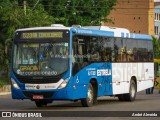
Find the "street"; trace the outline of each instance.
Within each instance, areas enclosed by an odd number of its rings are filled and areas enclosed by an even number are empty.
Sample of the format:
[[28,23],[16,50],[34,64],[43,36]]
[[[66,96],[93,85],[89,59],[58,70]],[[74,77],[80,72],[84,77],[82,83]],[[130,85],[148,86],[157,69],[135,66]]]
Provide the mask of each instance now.
[[160,101],[160,95],[158,91],[159,90],[154,90],[154,94],[145,94],[145,91],[144,91],[137,93],[136,100],[133,102],[120,102],[117,97],[112,97],[106,96],[108,97],[102,97],[98,98],[98,103],[92,107],[82,107],[80,101],[76,102],[70,101],[53,101],[53,103],[49,104],[48,105],[48,106],[40,108],[37,108],[34,102],[29,100],[15,100],[11,98],[11,95],[4,95],[0,96],[0,110],[3,111],[8,110],[6,111],[13,110],[44,110],[69,111],[160,111],[160,105],[159,107]]
[[[144,91],[137,93],[137,96],[135,101],[133,102],[122,102],[118,101],[118,98],[110,97],[102,97],[98,98],[98,103],[92,107],[82,107],[80,101],[76,102],[70,101],[55,101],[47,106],[42,108],[37,108],[34,102],[33,102],[29,100],[15,100],[11,99],[11,95],[6,95],[0,96],[0,110],[1,112],[6,111],[21,111],[21,112],[25,111],[30,112],[30,111],[35,112],[48,111],[49,115],[49,117],[54,117],[54,114],[52,114],[53,110],[55,112],[61,111],[62,112],[57,114],[61,114],[64,115],[65,111],[68,112],[72,111],[77,112],[74,114],[77,114],[79,111],[79,115],[76,115],[77,117],[81,116],[81,113],[83,113],[82,116],[85,117],[83,112],[85,111],[87,114],[87,116],[91,118],[94,113],[91,112],[93,112],[97,111],[102,112],[108,111],[109,112],[115,112],[118,114],[125,114],[125,112],[119,113],[121,111],[130,111],[134,113],[134,111],[139,111],[153,113],[157,111],[158,114],[160,110],[160,95],[158,90],[154,90],[154,94],[145,94],[145,91]],[[93,115],[96,117],[100,117],[101,113],[100,115]],[[121,118],[116,118],[118,119],[122,119],[123,117],[119,117]],[[113,117],[114,113],[112,116],[107,116],[109,117]],[[61,116],[55,115],[59,118]],[[124,115],[125,119],[127,116]],[[68,117],[72,117],[72,113],[71,116]],[[130,116],[132,119],[133,117]],[[156,117],[153,118],[156,119]]]

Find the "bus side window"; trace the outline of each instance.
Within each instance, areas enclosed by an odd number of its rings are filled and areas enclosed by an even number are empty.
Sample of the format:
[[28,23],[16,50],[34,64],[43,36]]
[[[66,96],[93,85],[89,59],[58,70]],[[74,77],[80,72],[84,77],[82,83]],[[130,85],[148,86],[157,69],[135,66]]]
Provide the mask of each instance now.
[[127,57],[127,61],[132,62],[136,61],[135,60],[135,55],[133,54],[136,54],[136,50],[135,46],[137,46],[137,42],[135,40],[134,43],[132,39],[127,39],[126,44],[127,49],[126,50]]
[[114,62],[120,62],[125,61],[126,57],[125,59],[125,49],[126,49],[123,44],[123,40],[120,38],[115,38],[114,41],[114,55],[115,53],[114,58],[115,59]]

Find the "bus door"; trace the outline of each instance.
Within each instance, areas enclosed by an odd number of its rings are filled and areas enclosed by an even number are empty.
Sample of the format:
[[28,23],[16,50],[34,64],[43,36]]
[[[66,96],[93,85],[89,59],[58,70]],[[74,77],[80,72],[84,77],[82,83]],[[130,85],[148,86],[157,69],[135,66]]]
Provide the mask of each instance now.
[[72,71],[76,72],[72,74],[75,74],[85,67],[87,65],[85,55],[85,48],[84,39],[80,38],[78,37],[80,36],[77,36],[73,38],[73,48],[72,53],[73,51],[72,55],[73,53],[73,58],[71,58],[75,60],[72,60],[73,64],[73,65],[76,69]]
[[102,86],[103,90],[102,91],[103,93],[101,94],[106,95],[111,95],[112,93],[112,79],[111,74],[112,74],[111,70],[112,72],[111,67],[112,69],[111,65],[112,67],[111,61],[112,63],[113,54],[114,54],[111,46],[113,46],[113,43],[111,39],[107,37],[99,37],[96,46],[97,44],[100,55],[100,62],[102,65],[101,70],[97,70],[97,76],[101,76],[102,82]]
[[97,75],[101,75],[102,77],[102,86],[104,86],[104,91],[103,95],[111,95],[112,93],[111,78],[112,78],[111,75],[112,74],[111,71],[111,63],[103,63],[103,66],[101,70],[97,70]]

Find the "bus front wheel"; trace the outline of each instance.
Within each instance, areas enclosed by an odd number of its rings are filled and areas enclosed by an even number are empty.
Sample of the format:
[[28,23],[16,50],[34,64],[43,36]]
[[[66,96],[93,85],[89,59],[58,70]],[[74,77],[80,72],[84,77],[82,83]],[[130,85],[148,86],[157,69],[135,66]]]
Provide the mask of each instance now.
[[85,98],[81,99],[82,106],[85,107],[91,107],[93,105],[94,99],[94,93],[92,84],[90,83],[88,86],[87,98]]

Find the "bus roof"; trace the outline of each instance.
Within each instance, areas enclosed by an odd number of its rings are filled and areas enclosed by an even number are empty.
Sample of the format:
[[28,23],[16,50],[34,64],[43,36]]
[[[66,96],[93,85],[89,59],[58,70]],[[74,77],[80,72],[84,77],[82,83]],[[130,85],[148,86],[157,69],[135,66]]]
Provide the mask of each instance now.
[[[88,29],[92,30],[105,31],[104,35],[107,36],[109,35],[106,33],[110,33],[111,37],[118,37],[136,39],[151,40],[152,40],[152,37],[150,35],[144,34],[140,34],[130,33],[130,31],[128,29],[124,28],[120,28],[105,26],[85,26],[81,29]],[[112,31],[112,35],[111,33]]]
[[101,36],[118,37],[136,39],[148,40],[152,40],[152,37],[150,35],[140,34],[130,33],[130,31],[129,30],[124,28],[120,28],[105,26],[87,26],[75,28],[73,27],[66,27],[60,24],[53,24],[53,25],[46,27],[39,27],[27,28],[15,30],[17,31],[15,32],[20,31],[24,31],[41,30],[70,30],[72,29],[75,33],[85,35],[83,34],[88,35],[94,35]]
[[70,30],[71,27],[67,27],[61,24],[52,24],[51,26],[43,27],[38,27],[26,28],[15,30],[18,31],[26,31],[39,30]]

